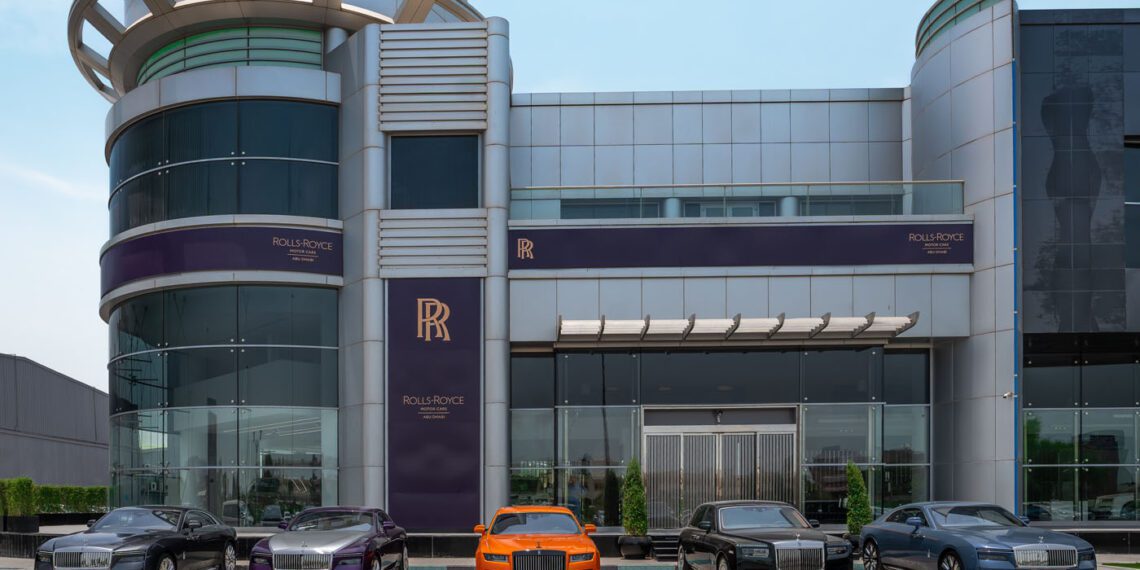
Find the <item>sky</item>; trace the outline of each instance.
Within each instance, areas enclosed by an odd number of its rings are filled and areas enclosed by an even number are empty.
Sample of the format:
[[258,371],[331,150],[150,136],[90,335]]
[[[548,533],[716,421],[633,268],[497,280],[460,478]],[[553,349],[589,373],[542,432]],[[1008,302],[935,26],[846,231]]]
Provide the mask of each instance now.
[[[913,58],[915,27],[933,0],[572,0],[470,0],[485,16],[501,16],[511,21],[511,48],[516,92],[611,91],[896,87],[907,85]],[[102,126],[110,104],[87,85],[75,68],[67,48],[65,27],[70,0],[0,0],[0,63],[6,86],[0,93],[0,353],[22,355],[100,389],[106,389],[107,329],[99,315],[99,249],[108,237],[107,199],[108,186]],[[1125,7],[1140,8],[1140,0],[1021,0],[1021,9]],[[115,12],[120,0],[104,0],[103,5]]]

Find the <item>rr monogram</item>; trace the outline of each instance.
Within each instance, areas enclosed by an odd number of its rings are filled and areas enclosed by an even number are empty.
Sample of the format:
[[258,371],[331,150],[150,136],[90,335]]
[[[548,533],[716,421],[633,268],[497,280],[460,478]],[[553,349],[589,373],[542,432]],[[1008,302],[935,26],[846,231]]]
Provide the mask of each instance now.
[[534,259],[533,249],[534,245],[533,241],[526,238],[519,238],[517,241],[517,253],[516,255],[518,259]]
[[450,337],[446,322],[450,315],[450,307],[445,303],[435,298],[417,298],[417,338],[421,338],[426,342],[431,342],[434,329],[434,338],[440,339],[444,342],[450,342]]

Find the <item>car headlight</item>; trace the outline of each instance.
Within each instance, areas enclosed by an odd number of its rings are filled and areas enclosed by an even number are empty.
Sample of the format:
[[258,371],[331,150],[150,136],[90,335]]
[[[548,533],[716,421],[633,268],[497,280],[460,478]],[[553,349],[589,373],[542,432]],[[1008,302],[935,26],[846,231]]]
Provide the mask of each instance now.
[[827,554],[830,556],[840,556],[848,554],[848,546],[843,544],[837,545],[831,545],[827,547]]
[[1078,553],[1079,557],[1079,561],[1096,561],[1095,550],[1087,550],[1085,551],[1081,551]]
[[570,562],[584,562],[589,561],[594,559],[594,553],[590,552],[586,552],[588,553],[572,554],[570,557]]
[[508,560],[508,556],[504,554],[500,554],[484,553],[483,556],[484,560],[488,562],[495,562],[506,563]]
[[268,566],[271,565],[271,560],[269,556],[265,555],[256,554],[251,556],[251,565],[264,565]]
[[38,551],[36,555],[36,561],[51,564],[53,561],[53,557],[52,552],[46,551]]
[[979,560],[990,561],[994,561],[1013,562],[1013,554],[1011,551],[1007,551],[990,549],[977,549]]
[[767,558],[769,555],[769,548],[765,545],[745,545],[737,548],[738,556],[742,558]]
[[352,557],[340,559],[337,565],[339,566],[342,565],[346,566],[353,565],[360,566],[362,558],[357,556],[358,557]]

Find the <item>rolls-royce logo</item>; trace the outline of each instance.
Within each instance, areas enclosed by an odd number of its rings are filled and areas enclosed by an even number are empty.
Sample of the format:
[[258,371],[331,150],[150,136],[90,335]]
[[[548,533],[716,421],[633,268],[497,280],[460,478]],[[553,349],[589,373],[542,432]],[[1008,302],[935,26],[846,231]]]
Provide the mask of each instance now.
[[516,257],[521,260],[526,259],[534,259],[534,255],[533,250],[534,246],[534,242],[526,238],[517,238],[517,248]]
[[446,322],[450,316],[450,308],[446,303],[434,298],[417,298],[417,337],[431,343],[433,337],[444,342],[450,342],[450,337]]

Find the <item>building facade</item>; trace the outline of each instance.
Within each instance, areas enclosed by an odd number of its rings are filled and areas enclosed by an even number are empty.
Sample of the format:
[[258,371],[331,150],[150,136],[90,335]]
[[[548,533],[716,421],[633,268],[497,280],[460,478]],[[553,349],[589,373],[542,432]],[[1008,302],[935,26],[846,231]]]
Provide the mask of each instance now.
[[0,480],[27,476],[40,485],[105,486],[109,481],[108,449],[109,433],[107,394],[20,356],[0,354],[0,413]]
[[[413,531],[463,531],[507,503],[559,503],[602,527],[619,527],[619,483],[634,458],[645,469],[651,528],[673,529],[698,502],[719,498],[771,498],[789,501],[824,523],[844,520],[848,461],[862,468],[877,509],[926,498],[992,500],[1042,521],[1086,524],[1135,518],[1136,404],[1132,399],[1136,341],[1129,334],[1128,194],[1130,54],[1140,42],[1140,13],[1133,11],[1019,11],[1012,1],[939,0],[919,23],[911,85],[896,88],[612,93],[512,93],[508,24],[457,0],[205,0],[128,0],[123,14],[112,14],[94,0],[75,1],[68,34],[78,68],[112,104],[107,120],[111,235],[103,250],[101,315],[109,322],[113,499],[117,505],[162,502],[205,506],[244,525],[259,525],[264,513],[335,503],[381,504]],[[101,55],[84,42],[84,34],[102,34],[114,47]]]

